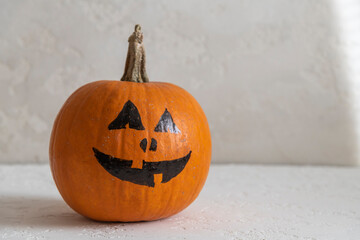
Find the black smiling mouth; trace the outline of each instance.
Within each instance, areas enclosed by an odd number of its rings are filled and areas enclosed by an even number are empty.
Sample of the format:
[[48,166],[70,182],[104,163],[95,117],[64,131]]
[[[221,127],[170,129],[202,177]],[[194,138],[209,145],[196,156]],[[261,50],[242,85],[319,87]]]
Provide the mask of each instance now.
[[110,156],[102,152],[95,148],[93,148],[94,153],[97,160],[104,169],[108,172],[115,177],[119,178],[121,180],[131,182],[136,184],[143,185],[151,187],[155,186],[154,178],[154,174],[162,174],[162,183],[166,183],[183,171],[191,156],[192,150],[185,156],[177,159],[164,161],[154,162],[148,162],[143,159],[143,164],[142,168],[131,168],[133,161],[131,160],[126,160]]

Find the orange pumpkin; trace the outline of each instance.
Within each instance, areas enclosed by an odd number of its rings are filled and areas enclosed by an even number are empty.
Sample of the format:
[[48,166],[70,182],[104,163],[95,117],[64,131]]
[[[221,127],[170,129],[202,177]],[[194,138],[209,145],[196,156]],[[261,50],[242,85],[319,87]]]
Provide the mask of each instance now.
[[182,210],[195,200],[204,185],[208,173],[211,156],[211,139],[207,120],[200,106],[192,96],[181,88],[169,83],[148,82],[145,69],[145,53],[142,44],[142,34],[138,25],[129,40],[129,51],[124,75],[121,81],[99,81],[86,84],[73,93],[65,103],[56,118],[50,140],[50,165],[55,182],[62,196],[69,206],[79,213],[92,219],[103,221],[141,221],[154,220],[170,216]]

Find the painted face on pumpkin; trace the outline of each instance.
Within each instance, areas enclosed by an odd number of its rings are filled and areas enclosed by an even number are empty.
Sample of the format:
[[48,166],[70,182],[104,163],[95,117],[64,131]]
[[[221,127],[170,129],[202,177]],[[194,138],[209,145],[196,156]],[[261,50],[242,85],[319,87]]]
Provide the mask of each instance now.
[[[121,180],[151,187],[155,187],[154,174],[162,174],[162,183],[166,183],[179,174],[185,167],[191,156],[191,151],[186,155],[177,159],[154,162],[150,162],[143,160],[142,164],[142,168],[131,168],[133,161],[114,157],[104,153],[93,147],[94,154],[97,160],[107,172]],[[139,130],[145,130],[145,127],[143,126],[139,112],[136,106],[130,101],[130,100],[125,103],[123,108],[116,118],[116,119],[111,122],[108,127],[109,130],[115,130],[126,129],[127,126],[132,129]],[[173,134],[180,134],[181,132],[175,124],[171,115],[166,108],[154,130],[156,132],[161,132]],[[157,140],[152,137],[149,146],[149,151],[157,151]],[[146,137],[140,141],[139,145],[142,151],[146,152],[148,144]]]

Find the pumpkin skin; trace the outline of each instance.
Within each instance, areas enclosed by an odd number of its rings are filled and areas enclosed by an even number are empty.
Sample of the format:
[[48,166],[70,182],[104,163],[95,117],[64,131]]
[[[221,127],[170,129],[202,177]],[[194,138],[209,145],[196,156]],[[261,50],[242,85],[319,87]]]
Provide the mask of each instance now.
[[[58,189],[63,198],[70,207],[82,215],[95,220],[104,221],[119,221],[126,222],[155,220],[167,217],[177,213],[185,208],[196,199],[206,181],[211,159],[211,137],[206,117],[197,101],[187,92],[181,88],[169,83],[152,82],[148,83],[140,83],[121,81],[104,81],[91,82],[83,86],[73,93],[64,104],[57,116],[52,131],[50,143],[50,165],[53,176]],[[175,176],[166,182],[162,182],[165,174],[154,174],[154,186],[148,186],[120,179],[110,173],[100,164],[95,155],[93,148],[114,158],[132,160],[131,168],[142,169],[143,165],[143,160],[147,162],[158,162],[182,158],[191,153],[185,167]],[[109,129],[109,124],[113,122],[129,100],[136,106],[144,129],[140,130],[130,128],[130,124],[120,129]],[[178,133],[154,131],[165,110],[169,112],[179,131]],[[157,145],[156,150],[150,151],[149,148],[151,139],[156,139]],[[146,148],[140,144],[143,139],[148,139]]]

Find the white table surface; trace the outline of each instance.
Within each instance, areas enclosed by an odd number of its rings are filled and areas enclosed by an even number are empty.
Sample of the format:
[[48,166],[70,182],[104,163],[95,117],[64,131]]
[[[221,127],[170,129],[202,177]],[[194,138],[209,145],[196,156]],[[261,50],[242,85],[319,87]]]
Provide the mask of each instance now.
[[284,240],[298,239],[315,240],[324,239],[360,240],[360,168],[328,167],[270,166],[229,165],[212,165],[206,185],[197,200],[184,211],[172,217],[160,221],[137,223],[98,223],[82,217],[70,209],[61,198],[53,182],[48,165],[0,165],[0,238],[5,239],[242,239],[269,239]]

